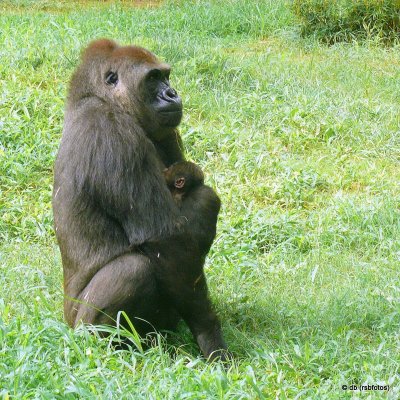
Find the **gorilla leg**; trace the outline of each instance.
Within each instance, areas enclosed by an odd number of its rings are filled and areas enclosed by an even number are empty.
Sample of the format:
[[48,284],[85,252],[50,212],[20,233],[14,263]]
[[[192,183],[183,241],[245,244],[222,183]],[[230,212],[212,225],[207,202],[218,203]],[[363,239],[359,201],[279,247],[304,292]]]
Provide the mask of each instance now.
[[148,258],[140,254],[125,254],[111,261],[95,274],[89,283],[81,293],[74,305],[77,310],[74,326],[81,322],[94,325],[101,324],[114,325],[119,311],[125,311],[131,320],[139,334],[144,335],[157,329],[168,329],[174,320],[172,309],[167,307],[160,297],[152,266]]
[[176,307],[182,317],[188,325],[200,348],[206,358],[211,359],[220,358],[224,361],[227,355],[226,351],[227,347],[222,335],[220,322],[216,314],[208,297],[208,292],[205,275],[202,273],[191,286],[182,285],[180,294],[174,299],[177,299]]
[[219,320],[208,297],[208,290],[205,276],[201,268],[196,268],[199,274],[193,274],[187,264],[177,264],[181,267],[174,268],[170,265],[167,269],[165,265],[158,269],[158,277],[171,302],[175,307],[179,314],[188,325],[202,352],[206,358],[211,359],[219,358],[225,361],[229,356],[222,334]]

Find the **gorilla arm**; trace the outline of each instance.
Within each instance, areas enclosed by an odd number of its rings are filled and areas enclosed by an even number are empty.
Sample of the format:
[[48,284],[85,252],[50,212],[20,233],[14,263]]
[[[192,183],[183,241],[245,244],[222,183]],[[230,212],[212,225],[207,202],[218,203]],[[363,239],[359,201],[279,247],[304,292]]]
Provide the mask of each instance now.
[[[59,155],[59,168],[63,168],[62,175],[68,178],[57,185],[62,188],[63,183],[75,186],[64,192],[73,194],[74,209],[78,214],[80,209],[91,208],[117,222],[122,226],[130,245],[140,244],[151,238],[158,237],[176,230],[177,208],[166,185],[161,171],[163,167],[159,161],[153,144],[127,114],[115,115],[100,102],[92,99],[71,113],[66,123],[65,136],[63,137],[64,145]],[[82,212],[81,217],[88,214]],[[67,135],[73,133],[73,138]],[[96,231],[95,226],[90,227]]]

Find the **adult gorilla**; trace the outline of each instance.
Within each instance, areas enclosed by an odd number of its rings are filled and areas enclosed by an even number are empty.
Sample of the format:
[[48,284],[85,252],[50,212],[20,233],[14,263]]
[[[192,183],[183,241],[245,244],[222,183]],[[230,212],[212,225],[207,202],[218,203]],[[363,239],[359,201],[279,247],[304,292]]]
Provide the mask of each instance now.
[[178,207],[165,181],[163,170],[176,162],[183,160],[180,137],[176,129],[182,117],[182,101],[169,83],[170,66],[158,61],[152,53],[142,48],[133,46],[122,47],[113,41],[102,39],[91,43],[83,53],[81,63],[72,77],[66,109],[63,135],[55,166],[53,205],[56,236],[60,247],[64,272],[64,313],[68,324],[74,327],[81,322],[91,324],[114,324],[119,310],[125,311],[141,335],[157,329],[174,329],[180,317],[186,321],[206,358],[226,357],[226,346],[222,337],[219,321],[207,296],[207,287],[203,271],[204,259],[215,236],[216,219],[219,211],[219,198],[206,185],[197,198],[192,198],[187,207]]

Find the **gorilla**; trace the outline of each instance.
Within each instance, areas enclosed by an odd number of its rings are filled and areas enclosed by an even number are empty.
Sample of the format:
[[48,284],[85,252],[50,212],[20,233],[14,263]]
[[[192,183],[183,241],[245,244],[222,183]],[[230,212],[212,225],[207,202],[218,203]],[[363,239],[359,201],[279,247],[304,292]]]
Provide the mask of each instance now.
[[208,297],[208,289],[203,269],[205,258],[215,237],[220,200],[213,190],[204,184],[203,174],[199,167],[184,160],[181,137],[176,129],[182,119],[182,101],[169,82],[170,66],[159,61],[149,50],[135,46],[121,46],[112,40],[102,39],[93,42],[83,51],[81,62],[71,79],[66,107],[63,133],[55,164],[53,197],[52,201],[56,237],[61,251],[64,279],[64,316],[71,328],[80,324],[116,324],[118,312],[125,311],[140,335],[144,336],[156,330],[173,330],[181,318],[187,323],[205,358],[226,360],[228,356],[219,320]]

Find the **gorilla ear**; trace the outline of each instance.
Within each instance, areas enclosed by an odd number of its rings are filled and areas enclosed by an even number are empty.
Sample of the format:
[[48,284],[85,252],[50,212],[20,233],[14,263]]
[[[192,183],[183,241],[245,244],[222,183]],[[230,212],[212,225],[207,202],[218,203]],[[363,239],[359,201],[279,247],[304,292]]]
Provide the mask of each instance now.
[[175,187],[179,189],[183,188],[185,184],[185,179],[184,177],[180,177],[175,180]]
[[118,45],[115,41],[109,39],[103,38],[105,39],[99,39],[91,42],[82,53],[82,58],[84,61],[97,56],[103,56],[108,55],[119,46]]

